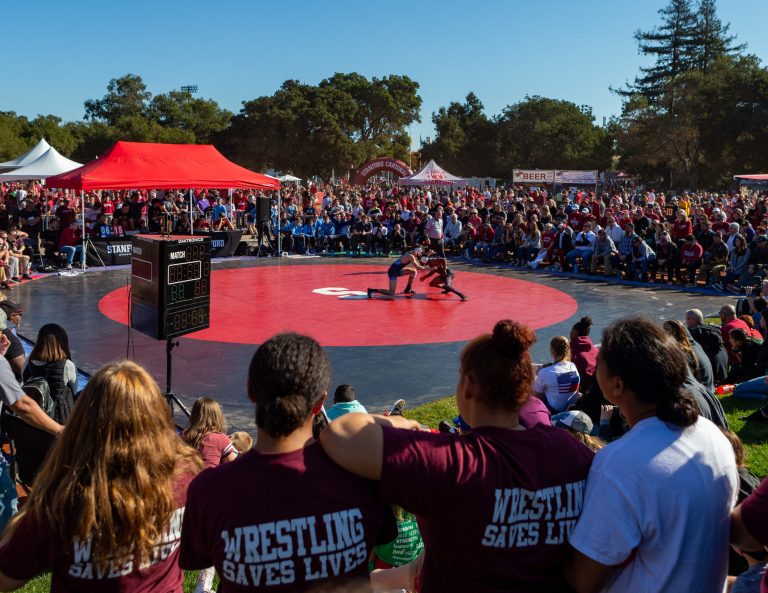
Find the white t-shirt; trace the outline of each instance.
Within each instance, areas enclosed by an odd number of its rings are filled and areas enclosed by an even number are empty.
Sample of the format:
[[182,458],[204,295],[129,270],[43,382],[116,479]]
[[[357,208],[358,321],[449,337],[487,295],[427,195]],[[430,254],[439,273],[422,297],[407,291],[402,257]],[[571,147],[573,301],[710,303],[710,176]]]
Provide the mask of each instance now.
[[571,398],[579,391],[580,379],[577,368],[573,362],[558,362],[549,366],[541,368],[535,377],[534,390],[537,394],[544,394],[550,407],[557,412],[565,411]]
[[652,417],[639,422],[625,435],[598,452],[590,469],[582,513],[570,537],[571,546],[603,565],[616,566],[628,561],[626,566],[618,568],[604,592],[626,593],[661,592],[676,593],[686,591],[722,593],[727,572],[730,516],[739,489],[734,454],[730,444],[717,427],[702,417],[691,427],[681,429]]

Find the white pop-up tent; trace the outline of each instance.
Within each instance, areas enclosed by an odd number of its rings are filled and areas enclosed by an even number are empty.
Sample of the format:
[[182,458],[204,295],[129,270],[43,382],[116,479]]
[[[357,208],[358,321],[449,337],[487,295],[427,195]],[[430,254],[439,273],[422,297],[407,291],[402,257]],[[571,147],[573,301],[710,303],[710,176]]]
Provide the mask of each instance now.
[[289,174],[288,174],[278,177],[278,179],[282,182],[297,182],[302,181],[302,179]]
[[398,182],[401,185],[419,186],[432,185],[449,185],[462,186],[467,185],[468,181],[467,179],[457,177],[449,173],[436,164],[434,160],[430,160],[426,166],[418,172],[410,176],[400,178]]
[[21,156],[6,162],[0,163],[0,172],[9,171],[14,170],[32,163],[36,160],[51,148],[45,139],[41,139],[30,151]]
[[37,159],[31,163],[27,165],[9,172],[0,174],[0,182],[5,181],[13,181],[45,179],[52,176],[67,172],[82,166],[82,164],[68,159],[60,154],[52,146],[47,151]]

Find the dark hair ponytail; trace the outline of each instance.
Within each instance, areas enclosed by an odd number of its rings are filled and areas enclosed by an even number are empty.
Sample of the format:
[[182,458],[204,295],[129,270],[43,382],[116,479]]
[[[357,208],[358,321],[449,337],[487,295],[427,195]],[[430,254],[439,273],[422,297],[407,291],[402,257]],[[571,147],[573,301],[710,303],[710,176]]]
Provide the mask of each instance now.
[[248,379],[249,398],[256,403],[256,425],[273,437],[287,436],[297,429],[311,416],[312,410],[327,392],[331,377],[331,367],[327,356],[321,346],[311,338],[293,333],[286,333],[273,336],[258,348],[250,363]]
[[674,424],[678,426],[685,427],[693,425],[697,420],[700,411],[698,405],[691,394],[686,389],[681,389],[676,397],[672,398],[660,398],[657,402],[656,415],[660,420]]
[[585,336],[589,336],[591,328],[593,321],[589,315],[583,317],[572,327],[572,331],[576,333],[576,335],[581,337]]

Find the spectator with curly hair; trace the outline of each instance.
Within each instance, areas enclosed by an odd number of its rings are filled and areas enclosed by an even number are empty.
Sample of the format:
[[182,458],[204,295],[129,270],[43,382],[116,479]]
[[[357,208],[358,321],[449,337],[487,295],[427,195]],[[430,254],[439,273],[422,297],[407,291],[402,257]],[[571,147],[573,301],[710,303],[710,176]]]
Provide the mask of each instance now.
[[[287,332],[268,339],[255,352],[248,371],[248,395],[256,405],[257,438],[253,449],[237,460],[201,474],[190,486],[179,560],[185,569],[201,569],[214,565],[220,577],[220,593],[257,589],[279,585],[282,590],[305,590],[310,588],[365,587],[369,581],[367,562],[374,545],[392,541],[397,533],[392,509],[380,502],[374,483],[351,474],[334,464],[312,436],[313,419],[321,413],[331,378],[331,365],[320,345],[309,337]],[[232,492],[245,492],[248,496],[233,498]]]
[[461,353],[457,398],[459,413],[473,429],[462,435],[420,432],[416,423],[403,418],[348,414],[332,422],[319,437],[324,448],[337,463],[361,476],[381,481],[380,491],[386,500],[419,515],[426,548],[417,580],[419,592],[467,591],[498,592],[510,590],[510,582],[519,590],[567,591],[561,570],[566,559],[568,531],[579,514],[586,475],[594,453],[563,430],[539,424],[525,430],[518,421],[518,412],[530,396],[534,375],[529,349],[536,339],[533,330],[512,320],[498,321],[491,334],[482,334],[471,341]]

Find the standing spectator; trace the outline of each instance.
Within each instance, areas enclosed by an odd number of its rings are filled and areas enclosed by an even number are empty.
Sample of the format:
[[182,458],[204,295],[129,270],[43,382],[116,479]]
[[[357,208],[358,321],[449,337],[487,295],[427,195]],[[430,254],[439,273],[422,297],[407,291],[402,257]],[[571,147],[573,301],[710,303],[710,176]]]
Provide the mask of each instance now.
[[566,575],[577,592],[719,592],[723,591],[727,572],[729,515],[739,489],[735,461],[731,446],[717,427],[699,415],[695,401],[681,387],[688,376],[687,359],[675,341],[653,322],[638,318],[619,319],[604,331],[596,378],[607,401],[619,406],[632,430],[601,450],[590,470],[583,510],[569,541],[576,550]]
[[440,257],[445,257],[443,227],[443,211],[441,207],[438,207],[434,216],[428,216],[424,231],[430,243],[430,248],[438,253]]
[[[294,334],[280,334],[264,342],[253,355],[248,372],[248,396],[256,405],[257,437],[255,447],[238,461],[201,474],[190,485],[182,534],[180,564],[187,569],[199,569],[214,565],[220,577],[219,593],[261,589],[271,582],[296,591],[315,588],[355,590],[356,586],[366,586],[369,580],[367,562],[373,545],[393,540],[397,532],[391,510],[380,502],[375,484],[360,478],[336,466],[312,437],[313,419],[321,412],[331,377],[330,363],[323,349],[311,338]],[[255,549],[246,534],[271,533],[275,536],[263,537]],[[332,537],[335,557],[344,560],[336,564],[327,560]],[[246,492],[248,496],[232,497],[234,492]]]
[[561,511],[561,521],[574,521],[579,513],[585,477],[594,454],[561,429],[539,424],[523,430],[518,420],[518,412],[529,397],[534,377],[529,348],[536,338],[532,330],[511,320],[498,321],[492,334],[484,334],[471,341],[462,351],[457,396],[458,412],[473,429],[462,436],[419,432],[417,423],[397,416],[346,415],[331,423],[319,436],[325,449],[337,463],[368,479],[381,480],[380,491],[385,499],[418,515],[426,543],[418,589],[422,593],[454,591],[481,591],[490,593],[509,591],[512,582],[517,590],[567,591],[561,572],[567,550],[565,526],[535,503],[549,497],[545,492],[566,491],[573,493],[573,505]]
[[134,363],[123,361],[105,366],[93,376],[84,390],[63,434],[56,441],[37,479],[19,520],[10,527],[0,548],[0,581],[11,591],[47,569],[52,572],[52,591],[89,591],[118,592],[181,591],[183,579],[177,549],[189,480],[201,465],[195,451],[182,442],[176,434],[165,400],[156,384],[146,371]]
[[596,369],[598,352],[589,335],[593,323],[591,317],[587,315],[583,317],[576,323],[572,327],[570,333],[570,344],[571,360],[577,368],[580,378],[580,389],[584,394],[590,389],[594,382],[594,377]]

